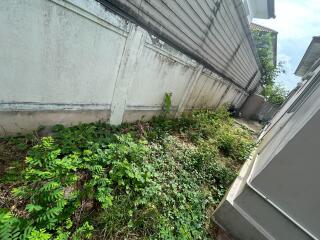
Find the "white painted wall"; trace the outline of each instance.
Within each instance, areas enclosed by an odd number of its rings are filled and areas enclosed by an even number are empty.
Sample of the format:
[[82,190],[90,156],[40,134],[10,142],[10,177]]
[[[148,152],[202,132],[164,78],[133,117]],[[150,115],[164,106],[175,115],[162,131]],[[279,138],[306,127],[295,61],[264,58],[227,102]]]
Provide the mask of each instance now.
[[146,43],[144,48],[135,68],[134,72],[131,73],[131,77],[133,78],[133,82],[129,91],[128,102],[128,106],[132,106],[161,107],[165,92],[172,92],[172,106],[178,106],[187,86],[188,82],[195,70],[195,63],[192,65],[187,62],[183,59],[175,59],[170,56],[169,52],[161,49],[149,43]]
[[[55,117],[59,123],[72,124],[102,119],[106,121],[109,117],[112,124],[118,124],[124,121],[136,121],[146,114],[148,118],[160,112],[165,92],[171,92],[173,111],[194,108],[214,108],[224,103],[232,103],[240,106],[248,94],[226,80],[205,69],[195,61],[156,38],[143,29],[108,11],[94,0],[12,0],[10,1],[0,1],[0,27],[1,31],[0,46],[0,123],[2,131],[0,135],[11,134],[20,131],[30,131],[40,125],[52,125]],[[99,111],[95,118],[87,118],[90,111]],[[52,118],[45,117],[45,112],[55,112],[60,114],[51,114]],[[80,112],[86,113],[82,119]],[[77,114],[66,114],[71,111]],[[63,117],[66,115],[75,117]]]
[[24,102],[47,103],[88,103],[107,104],[111,103],[115,80],[125,41],[125,36],[104,27],[75,12],[49,1],[39,0],[28,1],[14,0],[12,1],[0,1],[0,27],[2,36],[0,42],[0,71],[1,75],[0,98],[2,102]]
[[313,76],[304,82],[291,96],[274,117],[269,125],[262,133],[259,139],[259,144],[252,157],[247,162],[224,200],[215,213],[215,221],[237,239],[243,240],[252,239],[261,239],[276,240],[280,239],[305,240],[320,239],[320,225],[319,220],[320,216],[319,205],[320,200],[319,177],[320,164],[318,151],[319,147],[320,124],[320,65],[314,64],[316,68],[310,76]]

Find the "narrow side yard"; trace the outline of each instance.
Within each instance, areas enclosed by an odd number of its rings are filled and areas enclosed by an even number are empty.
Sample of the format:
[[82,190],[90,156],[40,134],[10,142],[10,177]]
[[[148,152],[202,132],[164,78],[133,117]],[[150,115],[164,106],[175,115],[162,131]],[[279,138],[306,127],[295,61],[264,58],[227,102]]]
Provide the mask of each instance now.
[[225,109],[221,108],[216,111],[197,111],[177,119],[171,119],[164,116],[157,117],[148,122],[140,122],[113,127],[103,123],[82,124],[68,128],[58,125],[52,128],[51,136],[39,137],[36,133],[24,136],[13,137],[0,140],[0,239],[162,239],[214,239],[214,229],[210,216],[235,178],[239,169],[254,147],[254,143],[252,133],[234,122]]

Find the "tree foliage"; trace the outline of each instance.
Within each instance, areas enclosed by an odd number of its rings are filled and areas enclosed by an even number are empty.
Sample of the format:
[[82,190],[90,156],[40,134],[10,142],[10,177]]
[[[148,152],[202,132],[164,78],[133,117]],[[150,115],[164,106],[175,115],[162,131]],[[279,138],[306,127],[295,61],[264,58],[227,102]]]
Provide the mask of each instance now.
[[270,103],[277,105],[281,105],[284,101],[288,93],[282,85],[274,83],[276,78],[280,73],[285,73],[284,68],[284,62],[278,62],[276,66],[273,61],[272,38],[271,33],[262,32],[262,31],[253,30],[252,32],[253,38],[256,44],[258,54],[261,66],[261,81],[263,89],[262,94]]
[[288,92],[285,88],[278,84],[273,84],[271,85],[266,85],[263,90],[262,94],[267,100],[269,102],[276,105],[280,106],[285,100],[288,94]]
[[257,50],[259,57],[260,63],[262,68],[261,71],[261,81],[263,86],[267,85],[271,85],[274,84],[275,79],[279,73],[279,69],[278,67],[274,65],[273,61],[272,42],[272,38],[270,33],[267,33],[259,31],[254,30],[253,32],[252,30],[254,40],[256,44]]

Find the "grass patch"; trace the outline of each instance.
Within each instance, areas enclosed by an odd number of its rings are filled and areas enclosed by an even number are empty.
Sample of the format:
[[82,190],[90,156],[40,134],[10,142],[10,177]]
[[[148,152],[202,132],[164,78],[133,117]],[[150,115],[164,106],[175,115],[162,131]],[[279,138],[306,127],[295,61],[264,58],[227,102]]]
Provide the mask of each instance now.
[[0,140],[0,146],[14,151],[16,158],[1,156],[1,161],[6,162],[1,179],[0,239],[189,239],[202,239],[211,238],[212,227],[210,221],[211,214],[236,176],[240,166],[248,156],[254,146],[251,132],[236,125],[225,108],[214,111],[197,111],[177,119],[171,119],[163,116],[157,117],[148,122],[140,122],[113,127],[103,123],[82,124],[68,128],[58,125],[52,128],[53,135],[41,138],[32,135]]

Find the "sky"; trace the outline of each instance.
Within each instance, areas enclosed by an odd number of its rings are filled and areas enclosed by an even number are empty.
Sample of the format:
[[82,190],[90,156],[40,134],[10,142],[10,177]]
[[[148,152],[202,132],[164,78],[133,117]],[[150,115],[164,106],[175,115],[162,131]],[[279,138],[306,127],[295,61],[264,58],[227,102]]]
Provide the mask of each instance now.
[[280,74],[276,81],[282,85],[288,90],[293,89],[296,85],[300,78],[294,75],[294,73],[313,36],[320,35],[320,0],[275,0],[275,12],[276,18],[267,20],[263,19],[254,19],[253,22],[270,28],[276,30],[278,33],[278,46],[277,61],[285,61],[285,74]]

